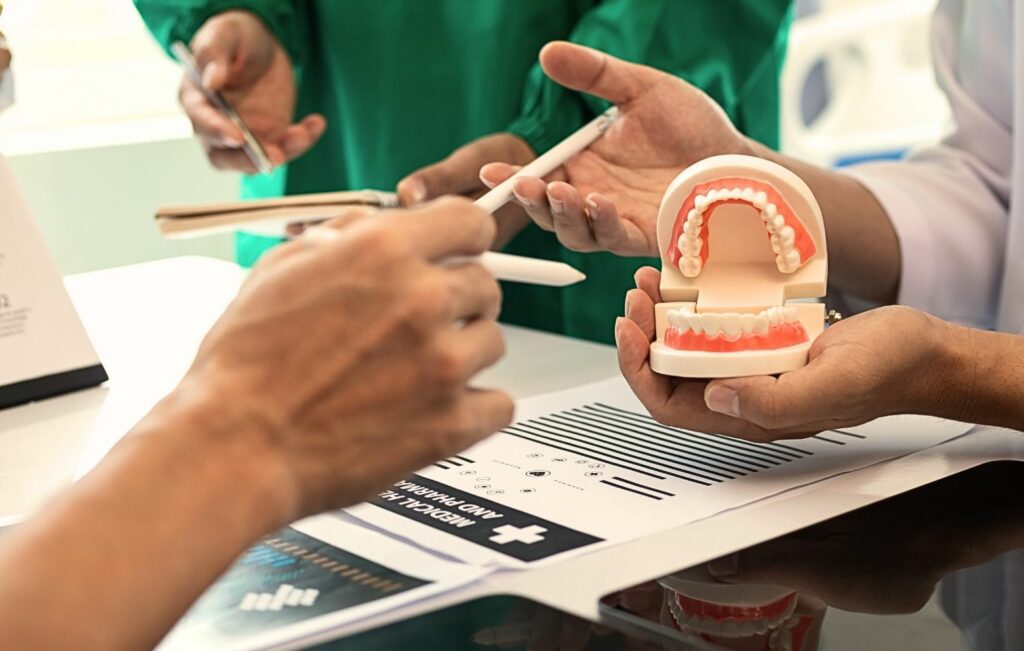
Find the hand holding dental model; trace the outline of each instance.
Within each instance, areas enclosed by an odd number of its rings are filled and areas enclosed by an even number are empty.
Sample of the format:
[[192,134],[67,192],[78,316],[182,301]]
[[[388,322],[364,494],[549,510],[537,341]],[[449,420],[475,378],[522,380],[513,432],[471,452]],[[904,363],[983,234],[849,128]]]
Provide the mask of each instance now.
[[810,190],[795,174],[775,164],[754,157],[729,155],[709,158],[686,169],[668,187],[659,209],[657,233],[663,268],[659,291],[664,301],[656,306],[656,341],[651,347],[651,367],[657,373],[685,377],[730,377],[779,373],[804,366],[812,342],[824,329],[824,305],[820,303],[787,303],[788,299],[823,297],[827,286],[827,256],[822,215]]

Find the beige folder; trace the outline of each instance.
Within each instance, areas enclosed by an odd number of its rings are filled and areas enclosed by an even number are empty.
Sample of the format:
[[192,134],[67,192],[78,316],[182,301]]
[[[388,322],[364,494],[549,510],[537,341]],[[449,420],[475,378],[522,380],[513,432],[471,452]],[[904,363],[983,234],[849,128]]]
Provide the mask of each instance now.
[[287,224],[325,220],[340,216],[354,206],[386,208],[396,207],[398,203],[396,194],[373,190],[360,190],[290,196],[281,198],[183,206],[171,206],[160,208],[155,217],[160,233],[167,238],[184,238],[237,230],[246,226],[258,226],[261,230],[276,227],[284,228]]

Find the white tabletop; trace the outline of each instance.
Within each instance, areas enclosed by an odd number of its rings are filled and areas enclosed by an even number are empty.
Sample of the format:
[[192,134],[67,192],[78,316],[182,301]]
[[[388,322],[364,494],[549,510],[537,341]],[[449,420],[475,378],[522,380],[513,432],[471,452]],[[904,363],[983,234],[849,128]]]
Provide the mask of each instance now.
[[[203,335],[233,296],[245,274],[232,264],[205,258],[180,258],[68,277],[66,284],[111,379],[108,386],[0,412],[0,525],[38,507],[42,501],[89,469],[185,372]],[[1024,435],[1003,430],[982,430],[947,444],[780,495],[713,518],[535,570],[497,573],[469,588],[408,609],[407,615],[487,594],[514,594],[528,597],[584,617],[596,618],[598,599],[605,594],[755,544],[916,487],[992,459],[1024,457]],[[481,384],[500,387],[520,398],[571,387],[617,374],[613,348],[513,327],[507,327],[508,354],[500,364],[480,377]],[[365,629],[379,620],[368,620],[352,630]]]

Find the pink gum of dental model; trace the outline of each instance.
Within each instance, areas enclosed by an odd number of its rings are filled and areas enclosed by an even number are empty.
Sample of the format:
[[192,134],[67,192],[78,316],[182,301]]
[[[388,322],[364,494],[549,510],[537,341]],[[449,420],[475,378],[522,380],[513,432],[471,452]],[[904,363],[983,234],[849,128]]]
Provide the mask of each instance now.
[[[800,219],[796,215],[783,196],[770,184],[752,179],[738,178],[723,178],[696,185],[684,202],[678,213],[673,230],[668,256],[671,263],[678,266],[683,254],[678,243],[690,212],[694,210],[698,196],[708,197],[712,191],[720,192],[717,198],[709,202],[704,210],[700,235],[702,245],[700,256],[702,267],[706,264],[709,256],[709,224],[716,208],[726,204],[741,204],[750,206],[760,211],[752,199],[721,196],[729,191],[750,188],[755,193],[763,193],[767,204],[773,204],[786,225],[794,230],[794,247],[800,254],[799,268],[813,257],[816,251],[814,243]],[[770,239],[772,234],[769,229],[765,234]]]

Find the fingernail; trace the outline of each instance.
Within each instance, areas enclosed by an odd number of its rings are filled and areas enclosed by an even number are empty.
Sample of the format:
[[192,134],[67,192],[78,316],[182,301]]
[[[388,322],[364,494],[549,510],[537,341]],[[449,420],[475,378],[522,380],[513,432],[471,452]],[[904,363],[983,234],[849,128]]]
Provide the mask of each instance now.
[[590,218],[592,219],[596,218],[599,210],[597,205],[592,199],[588,198],[584,201],[587,208],[587,212]]
[[427,197],[427,190],[423,181],[417,178],[406,180],[403,184],[412,203],[417,204],[423,202]]
[[617,348],[619,346],[619,342],[622,329],[626,320],[625,317],[617,317],[615,322],[614,333],[615,340]]
[[709,410],[734,417],[740,417],[739,400],[737,392],[729,386],[710,384],[705,393],[705,402]]
[[232,148],[240,148],[243,146],[243,142],[234,138],[226,137],[223,141],[225,147]]
[[513,194],[518,202],[525,207],[533,207],[534,203],[520,195],[517,191],[513,189]]
[[497,185],[488,179],[487,179],[482,170],[478,176],[480,180],[487,188],[492,189]]
[[551,198],[549,195],[548,197],[551,213],[559,216],[564,215],[565,211],[564,202]]
[[739,554],[735,553],[727,556],[710,561],[707,566],[709,572],[712,576],[722,578],[737,575],[739,568]]

